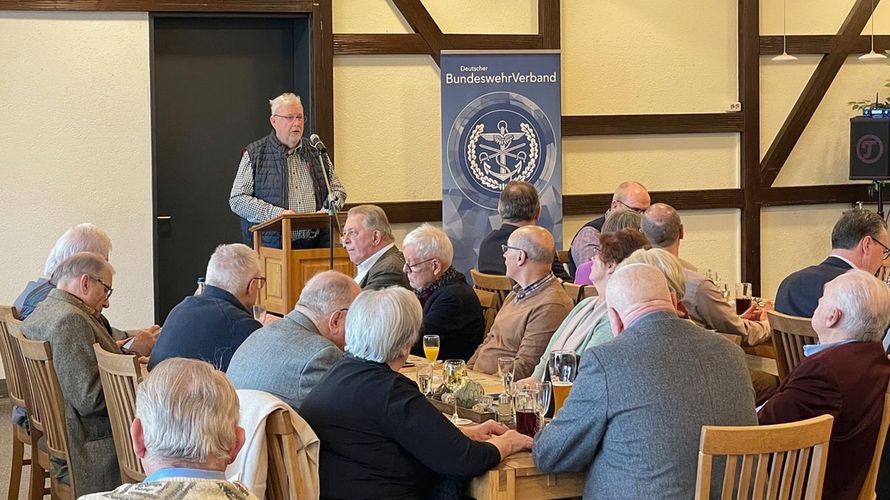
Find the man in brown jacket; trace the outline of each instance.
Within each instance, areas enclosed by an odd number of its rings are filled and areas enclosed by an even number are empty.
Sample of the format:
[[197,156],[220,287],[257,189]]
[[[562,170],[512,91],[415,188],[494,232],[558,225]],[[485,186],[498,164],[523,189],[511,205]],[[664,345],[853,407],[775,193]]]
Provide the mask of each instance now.
[[[122,351],[99,319],[102,310],[108,306],[112,290],[113,268],[101,255],[81,251],[60,262],[51,279],[57,285],[22,324],[22,332],[28,339],[49,342],[64,401],[71,465],[65,464],[52,472],[64,482],[68,482],[72,470],[76,496],[112,489],[121,483],[112,434],[93,345],[97,343],[106,351],[118,353]],[[155,342],[152,333],[142,331],[129,350],[146,356]]]
[[535,225],[528,225],[513,231],[503,249],[507,275],[517,283],[514,289],[506,298],[504,304],[497,315],[491,330],[468,363],[468,368],[491,374],[498,372],[497,361],[499,357],[515,357],[515,379],[520,380],[531,375],[551,337],[574,305],[551,270],[552,258],[555,250],[553,237],[546,229]]

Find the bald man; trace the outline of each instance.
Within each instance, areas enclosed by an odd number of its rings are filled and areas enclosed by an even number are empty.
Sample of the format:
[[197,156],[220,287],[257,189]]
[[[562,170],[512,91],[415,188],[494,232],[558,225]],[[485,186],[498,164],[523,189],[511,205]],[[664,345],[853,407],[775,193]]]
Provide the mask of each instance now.
[[754,395],[742,350],[724,338],[677,317],[667,283],[661,271],[648,264],[631,264],[617,270],[610,279],[606,299],[615,340],[586,350],[570,395],[554,420],[536,436],[533,451],[535,465],[546,473],[588,470],[584,498],[694,498],[700,432],[703,425],[756,425]]
[[615,191],[609,208],[603,216],[589,221],[582,226],[573,238],[570,248],[569,257],[569,272],[573,277],[577,268],[592,257],[599,246],[599,236],[606,218],[611,213],[616,211],[629,210],[641,213],[648,209],[651,203],[650,195],[644,186],[634,181],[627,181],[620,184]]
[[574,305],[551,270],[554,242],[552,235],[545,229],[536,225],[528,225],[516,229],[510,236],[502,249],[506,268],[506,275],[516,282],[514,289],[506,298],[504,304],[497,315],[491,330],[468,362],[469,368],[492,374],[497,372],[497,358],[502,357],[515,357],[515,379],[522,379],[531,375],[551,337]]

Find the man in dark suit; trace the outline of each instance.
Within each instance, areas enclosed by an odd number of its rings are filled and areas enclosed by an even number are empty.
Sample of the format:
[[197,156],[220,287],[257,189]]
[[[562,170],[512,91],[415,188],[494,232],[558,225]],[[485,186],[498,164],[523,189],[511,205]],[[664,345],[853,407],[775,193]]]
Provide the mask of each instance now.
[[[523,181],[511,181],[505,186],[500,195],[498,205],[498,211],[502,224],[500,228],[492,230],[483,240],[480,246],[477,266],[477,270],[483,273],[497,275],[506,275],[506,268],[502,248],[514,231],[523,226],[536,225],[541,211],[539,196],[533,185]],[[567,281],[571,281],[571,277],[555,254],[551,268],[555,276]]]
[[726,339],[678,317],[665,277],[656,267],[645,264],[632,264],[618,269],[610,278],[606,297],[615,340],[588,349],[583,354],[578,376],[565,403],[551,423],[536,436],[532,452],[536,466],[546,473],[588,470],[584,498],[693,498],[695,489],[699,439],[702,425],[755,425],[754,392],[749,378],[743,351]]
[[[774,424],[801,420],[828,413],[834,416],[823,493],[823,497],[835,500],[857,499],[870,464],[882,416],[884,396],[890,374],[890,364],[880,341],[890,317],[890,292],[885,285],[865,271],[852,270],[834,279],[827,284],[813,316],[812,325],[819,338],[820,344],[804,346],[805,357],[759,412],[760,424]],[[879,494],[877,498],[888,498]]]
[[391,286],[400,286],[411,290],[410,283],[403,269],[405,262],[404,256],[395,245],[391,227],[384,211],[376,205],[360,205],[350,209],[343,230],[342,243],[348,254],[350,259],[357,267],[356,281],[362,289],[379,289]]
[[832,248],[831,255],[822,263],[802,269],[786,277],[780,285],[776,296],[775,309],[781,313],[803,317],[812,317],[825,284],[851,269],[860,269],[875,275],[889,254],[887,225],[877,213],[866,210],[855,209],[844,212],[833,228],[831,238]]

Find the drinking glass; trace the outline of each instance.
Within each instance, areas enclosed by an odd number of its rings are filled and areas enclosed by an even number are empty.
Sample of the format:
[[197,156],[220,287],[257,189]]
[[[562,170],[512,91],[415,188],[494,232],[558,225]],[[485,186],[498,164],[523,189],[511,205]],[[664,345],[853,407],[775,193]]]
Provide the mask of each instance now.
[[252,306],[252,314],[254,319],[259,322],[264,323],[266,316],[267,311],[263,306],[256,304]]
[[746,282],[736,283],[736,313],[739,315],[743,314],[751,306],[753,297],[752,290],[752,284]]
[[538,402],[539,410],[539,415],[541,419],[543,428],[543,419],[549,408],[552,394],[552,381],[544,381],[539,384],[539,398]]
[[440,346],[440,339],[439,335],[424,335],[423,340],[423,348],[426,359],[431,363],[435,363],[438,357]]
[[461,359],[450,359],[445,361],[444,368],[444,382],[447,388],[451,391],[454,396],[454,411],[450,421],[458,425],[462,420],[459,416],[457,411],[458,405],[456,392],[462,385],[467,374],[467,370],[465,361]]
[[513,389],[513,383],[515,372],[515,359],[510,357],[499,357],[497,361],[498,367],[498,373],[501,379],[505,392],[512,395]]
[[559,351],[551,351],[550,368],[554,402],[554,417],[563,405],[572,387],[577,371],[577,356],[574,351]]
[[516,427],[516,431],[533,438],[540,428],[539,407],[540,391],[526,387],[517,392],[514,402],[514,407]]
[[416,372],[418,388],[424,396],[429,397],[432,391],[433,365],[432,363],[422,364],[419,363],[417,367],[417,372]]

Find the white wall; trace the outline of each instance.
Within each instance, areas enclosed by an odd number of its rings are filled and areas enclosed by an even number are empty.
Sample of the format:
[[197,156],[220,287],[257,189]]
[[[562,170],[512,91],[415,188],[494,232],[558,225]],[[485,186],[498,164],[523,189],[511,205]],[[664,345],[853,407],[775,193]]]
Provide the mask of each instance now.
[[2,151],[0,155],[0,220],[4,237],[0,259],[0,301],[11,304],[26,282],[41,275],[46,255],[57,237],[68,227],[81,222],[93,222],[112,235],[113,248],[110,260],[117,270],[108,318],[118,327],[146,326],[153,320],[153,269],[152,258],[149,51],[147,13],[32,13],[0,12],[0,96]]

